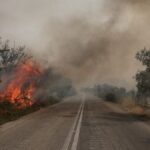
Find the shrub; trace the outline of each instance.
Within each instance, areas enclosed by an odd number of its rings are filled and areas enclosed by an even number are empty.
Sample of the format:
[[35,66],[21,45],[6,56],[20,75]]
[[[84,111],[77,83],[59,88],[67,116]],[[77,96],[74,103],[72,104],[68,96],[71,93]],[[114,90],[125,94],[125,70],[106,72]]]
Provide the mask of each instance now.
[[113,93],[108,93],[105,95],[105,99],[106,101],[115,102],[117,101],[117,98],[115,94]]

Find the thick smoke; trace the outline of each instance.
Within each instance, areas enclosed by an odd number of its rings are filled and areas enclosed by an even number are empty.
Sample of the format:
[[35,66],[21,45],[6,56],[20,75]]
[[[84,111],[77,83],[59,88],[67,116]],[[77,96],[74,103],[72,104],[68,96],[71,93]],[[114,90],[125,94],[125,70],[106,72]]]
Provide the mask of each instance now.
[[[141,67],[136,61],[134,57],[136,52],[145,46],[149,48],[150,46],[149,42],[150,34],[149,28],[150,10],[150,2],[147,0],[84,0],[67,0],[47,1],[49,0],[40,1],[30,0],[32,1],[23,2],[31,9],[21,17],[28,18],[29,14],[33,17],[29,19],[30,23],[26,26],[31,28],[27,30],[29,35],[25,35],[21,34],[29,45],[32,45],[33,52],[40,60],[44,60],[45,64],[43,65],[51,66],[68,78],[71,78],[76,85],[89,85],[97,83],[104,82],[115,84],[132,88],[135,84],[133,77],[138,69]],[[40,7],[34,9],[35,6],[32,4],[36,4]],[[30,31],[37,34],[31,35]],[[33,21],[35,16],[36,21]],[[17,3],[17,0],[13,1]]]

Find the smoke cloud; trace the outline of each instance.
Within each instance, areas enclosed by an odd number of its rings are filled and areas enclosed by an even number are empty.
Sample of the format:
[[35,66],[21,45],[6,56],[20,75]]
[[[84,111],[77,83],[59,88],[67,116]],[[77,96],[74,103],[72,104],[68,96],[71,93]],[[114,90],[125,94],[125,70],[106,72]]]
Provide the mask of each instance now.
[[130,88],[135,87],[135,82],[133,78],[137,70],[141,68],[140,64],[136,61],[134,57],[137,51],[145,47],[150,47],[150,41],[149,43],[150,33],[149,27],[150,23],[150,1],[146,0],[91,0],[75,0],[77,1],[69,0],[27,0],[15,0],[9,1],[8,0],[0,2],[0,17],[1,21],[0,26],[0,31],[1,35],[7,38],[15,40],[30,46],[32,52],[44,65],[53,67],[57,71],[64,75],[66,77],[72,79],[73,83],[78,86],[95,84],[100,83],[109,83]]

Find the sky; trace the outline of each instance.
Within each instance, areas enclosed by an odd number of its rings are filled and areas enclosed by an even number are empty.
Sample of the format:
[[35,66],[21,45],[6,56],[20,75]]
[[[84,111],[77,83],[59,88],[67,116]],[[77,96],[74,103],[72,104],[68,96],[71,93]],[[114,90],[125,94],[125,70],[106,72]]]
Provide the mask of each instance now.
[[0,36],[4,39],[8,39],[13,43],[15,40],[16,45],[25,45],[28,49],[40,62],[43,61],[44,66],[50,66],[65,76],[71,79],[76,86],[90,86],[94,84],[104,83],[108,83],[129,88],[135,88],[136,83],[134,77],[137,71],[141,69],[141,64],[135,60],[135,53],[145,47],[150,48],[150,32],[149,28],[150,24],[150,9],[149,0],[75,0],[0,0]]

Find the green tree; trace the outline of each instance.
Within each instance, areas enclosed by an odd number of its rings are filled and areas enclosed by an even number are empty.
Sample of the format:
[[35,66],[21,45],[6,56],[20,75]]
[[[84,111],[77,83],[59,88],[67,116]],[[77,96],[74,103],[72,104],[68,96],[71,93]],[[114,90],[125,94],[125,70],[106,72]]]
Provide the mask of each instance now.
[[145,70],[141,71],[140,71],[136,74],[137,88],[138,89],[137,98],[138,102],[144,105],[147,105],[148,100],[150,97],[150,50],[147,50],[145,49],[141,51],[136,54],[136,56],[137,60],[138,60],[145,66]]

